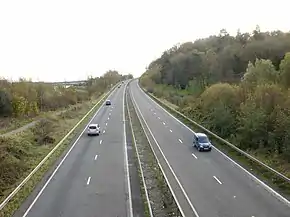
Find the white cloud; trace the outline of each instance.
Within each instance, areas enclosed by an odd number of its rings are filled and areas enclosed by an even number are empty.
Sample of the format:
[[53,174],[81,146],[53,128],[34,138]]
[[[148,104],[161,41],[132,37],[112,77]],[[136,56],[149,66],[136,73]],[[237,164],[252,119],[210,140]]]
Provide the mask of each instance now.
[[139,1],[125,0],[90,1],[56,0],[45,1],[37,0],[18,1],[14,0],[6,1],[2,0],[0,6],[0,75],[15,79],[21,76],[50,81],[57,80],[67,80],[84,79],[90,74],[97,76],[102,74],[109,69],[115,69],[125,73],[130,72],[137,76],[141,74],[149,63],[166,49],[179,42],[191,41],[198,38],[218,33],[220,29],[225,28],[233,35],[239,27],[243,31],[252,31],[258,23],[262,30],[269,30],[280,29],[286,31],[290,29],[288,8],[289,4],[286,0],[279,0],[268,2],[259,0],[253,1],[205,0],[201,1],[185,0],[174,1],[156,0]]

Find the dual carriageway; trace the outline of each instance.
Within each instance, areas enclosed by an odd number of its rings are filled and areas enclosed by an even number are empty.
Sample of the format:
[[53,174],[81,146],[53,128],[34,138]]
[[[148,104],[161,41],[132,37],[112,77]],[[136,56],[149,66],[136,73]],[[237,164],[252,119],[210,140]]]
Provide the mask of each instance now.
[[136,182],[141,183],[132,174],[136,172],[130,159],[132,152],[132,138],[128,135],[129,127],[125,124],[129,121],[125,116],[126,107],[125,96],[130,97],[136,112],[160,163],[180,211],[183,216],[208,217],[290,217],[290,209],[289,204],[273,194],[262,184],[230,158],[215,148],[210,152],[199,152],[192,147],[193,132],[186,126],[167,112],[147,95],[143,91],[138,84],[138,79],[129,83],[125,82],[120,88],[116,88],[108,97],[112,102],[112,106],[101,106],[90,121],[92,123],[98,123],[101,127],[101,135],[96,137],[87,137],[85,129],[72,145],[68,152],[53,171],[51,176],[37,186],[31,195],[13,216],[17,217],[128,217],[143,216],[142,209],[134,204],[140,204],[140,196],[136,195],[138,186]]

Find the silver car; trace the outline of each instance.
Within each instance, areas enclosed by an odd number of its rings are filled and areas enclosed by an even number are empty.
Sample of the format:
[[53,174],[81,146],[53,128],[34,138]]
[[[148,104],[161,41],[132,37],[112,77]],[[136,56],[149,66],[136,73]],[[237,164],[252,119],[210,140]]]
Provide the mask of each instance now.
[[100,133],[100,128],[99,124],[90,124],[88,127],[88,132],[87,132],[89,136],[92,135],[97,135],[97,137]]

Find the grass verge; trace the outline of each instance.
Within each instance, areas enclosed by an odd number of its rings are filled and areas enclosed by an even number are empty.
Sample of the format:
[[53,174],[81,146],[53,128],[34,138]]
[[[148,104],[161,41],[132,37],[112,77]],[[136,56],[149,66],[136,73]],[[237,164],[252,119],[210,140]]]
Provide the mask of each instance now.
[[[10,137],[0,138],[0,161],[1,165],[0,176],[0,185],[1,201],[3,201],[12,191],[36,166],[72,128],[72,127],[76,125],[80,120],[95,104],[97,100],[85,103],[74,109],[69,110],[56,114],[51,114],[46,117],[50,124],[51,122],[50,131],[45,137],[52,138],[54,142],[50,144],[48,143],[40,144],[36,139],[40,135],[35,135],[33,128]],[[59,147],[30,179],[8,203],[0,212],[0,217],[10,217],[20,206],[49,169],[56,161],[70,144],[72,139],[77,136],[87,123],[89,121],[105,99],[102,100],[81,123]]]
[[[285,180],[274,173],[263,167],[259,164],[243,155],[226,144],[215,138],[211,138],[214,144],[217,148],[237,162],[243,167],[259,178],[261,180],[274,189],[282,195],[287,199],[290,200],[290,183]],[[150,93],[143,89],[147,94],[147,95],[161,106],[170,113],[177,118],[194,131],[204,131],[196,125],[180,115],[170,108],[170,105],[161,102],[152,97]],[[261,157],[258,157],[259,160],[265,163]],[[248,154],[253,154],[252,152]]]

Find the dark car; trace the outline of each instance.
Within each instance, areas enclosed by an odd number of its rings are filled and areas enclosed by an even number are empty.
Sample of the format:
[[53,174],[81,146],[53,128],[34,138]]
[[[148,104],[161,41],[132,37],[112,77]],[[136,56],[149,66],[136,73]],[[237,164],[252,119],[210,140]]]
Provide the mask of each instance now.
[[202,133],[195,133],[194,136],[193,142],[193,146],[197,148],[198,151],[211,151],[212,147],[211,143],[208,138],[206,134]]
[[109,100],[107,100],[105,104],[107,105],[111,105],[111,101]]

